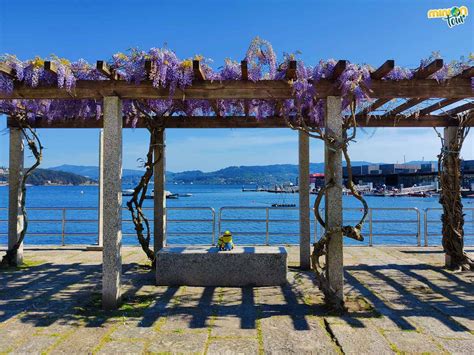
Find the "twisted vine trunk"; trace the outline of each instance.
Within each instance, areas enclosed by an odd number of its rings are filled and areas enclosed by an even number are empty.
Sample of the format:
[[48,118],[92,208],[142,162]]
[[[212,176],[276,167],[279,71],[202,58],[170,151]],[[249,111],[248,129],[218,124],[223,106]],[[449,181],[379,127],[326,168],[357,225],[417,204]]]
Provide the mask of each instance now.
[[140,102],[136,101],[134,105],[137,111],[140,112],[146,124],[146,127],[150,135],[147,154],[143,161],[144,173],[136,187],[130,199],[127,203],[127,208],[131,214],[138,240],[147,257],[151,262],[153,269],[156,265],[155,254],[154,250],[150,247],[151,237],[151,226],[148,218],[144,212],[143,206],[149,186],[150,181],[153,176],[155,166],[163,159],[161,153],[157,154],[157,146],[161,143],[156,139],[164,132],[165,122],[165,117],[173,114],[173,106],[155,116],[149,114],[150,109],[146,102]]
[[442,242],[443,248],[446,254],[446,266],[452,269],[461,270],[474,270],[474,263],[464,251],[464,221],[463,206],[461,198],[461,183],[462,179],[460,166],[461,164],[460,153],[463,143],[468,131],[464,126],[447,128],[447,133],[444,138],[442,150],[438,158],[439,178],[441,188],[440,199],[439,201],[443,209],[443,213],[441,217],[442,225]]
[[145,172],[135,188],[131,198],[127,203],[127,207],[131,214],[138,240],[143,250],[152,264],[153,269],[155,266],[155,256],[154,251],[150,248],[151,234],[149,219],[145,214],[143,208],[143,204],[145,200],[150,181],[153,175],[154,166],[158,163],[161,157],[154,157],[153,155],[156,143],[156,138],[159,129],[157,128],[147,127],[150,133],[150,137],[146,159],[144,162]]
[[20,185],[21,191],[20,208],[23,219],[22,228],[19,238],[14,245],[7,250],[0,263],[0,267],[12,267],[17,266],[17,257],[18,251],[22,244],[26,235],[28,227],[28,216],[26,208],[26,183],[28,178],[41,163],[42,159],[42,153],[43,147],[39,138],[35,131],[33,130],[24,117],[19,117],[11,116],[16,119],[19,125],[21,132],[27,143],[28,148],[32,153],[35,160],[34,164],[25,171],[22,177]]

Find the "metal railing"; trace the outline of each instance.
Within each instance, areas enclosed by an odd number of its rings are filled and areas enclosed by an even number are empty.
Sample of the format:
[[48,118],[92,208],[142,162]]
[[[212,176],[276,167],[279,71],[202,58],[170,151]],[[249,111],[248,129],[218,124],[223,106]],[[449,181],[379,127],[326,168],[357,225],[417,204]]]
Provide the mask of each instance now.
[[[265,245],[269,245],[270,239],[270,235],[281,236],[294,236],[296,233],[280,232],[270,232],[270,223],[298,223],[299,219],[270,219],[270,211],[274,210],[277,211],[298,211],[299,209],[295,207],[256,207],[234,206],[227,206],[219,208],[218,227],[218,235],[222,235],[222,222],[230,224],[235,223],[265,223],[265,231],[233,231],[233,235],[250,235],[254,236],[259,235],[265,235]],[[226,211],[265,211],[265,219],[257,218],[223,218],[222,214]]]
[[[421,214],[418,208],[369,208],[368,215],[366,221],[369,230],[368,233],[369,240],[368,245],[373,247],[374,237],[394,237],[398,236],[403,237],[416,237],[417,242],[417,246],[421,246]],[[416,230],[414,233],[388,233],[374,232],[374,224],[386,224],[384,223],[403,224],[415,224]],[[416,218],[412,219],[374,219],[373,216],[374,212],[378,212],[380,211],[414,212]],[[316,241],[318,238],[318,228],[319,224],[315,219],[314,237]],[[355,224],[359,222],[359,219],[343,219],[344,224],[350,223]],[[361,208],[343,208],[343,211],[362,211]],[[324,234],[324,229],[320,228],[320,235]],[[320,209],[321,216],[324,214],[324,209]]]
[[[401,237],[415,237],[417,246],[421,246],[421,214],[418,208],[369,208],[367,223],[369,231],[369,240],[368,245],[372,246],[374,242],[374,237],[400,236]],[[291,211],[298,211],[299,209],[295,207],[255,207],[233,206],[226,206],[219,209],[218,228],[219,236],[222,232],[222,223],[226,223],[232,225],[232,223],[246,223],[265,224],[265,230],[252,231],[244,230],[233,231],[233,235],[253,235],[251,236],[265,235],[265,244],[269,246],[270,240],[270,236],[294,236],[299,234],[299,232],[270,232],[270,224],[275,223],[298,223],[300,219],[271,219],[270,216],[271,211],[280,211],[284,210]],[[381,223],[406,224],[415,224],[415,232],[409,233],[394,232],[388,233],[374,232],[374,224],[383,224]],[[265,218],[224,218],[222,214],[226,211],[265,211]],[[414,214],[414,218],[410,219],[405,218],[391,219],[373,219],[374,212],[384,211],[408,212]],[[314,241],[318,240],[318,231],[322,235],[323,231],[314,217],[313,224]],[[344,223],[358,223],[359,219],[344,219]],[[360,211],[360,208],[344,208],[343,211]],[[324,214],[324,209],[320,209],[321,214]]]
[[[298,217],[292,219],[286,218],[274,218],[273,212],[291,211],[296,212],[300,209],[296,207],[260,207],[226,206],[219,209],[217,222],[216,211],[210,207],[167,207],[167,236],[209,236],[213,245],[216,243],[216,236],[222,233],[223,224],[242,223],[245,227],[252,224],[265,226],[260,230],[233,230],[233,234],[238,235],[264,236],[264,244],[269,245],[272,237],[296,237],[300,234],[298,228],[295,232],[281,231],[271,231],[271,225],[291,224],[298,225],[299,221]],[[422,238],[420,209],[415,208],[370,208],[366,224],[368,229],[368,245],[372,246],[377,237],[399,236],[404,237],[416,237],[416,245],[421,246]],[[97,227],[89,232],[69,231],[67,227],[71,225],[89,223],[98,225],[97,214],[94,213],[94,218],[90,218],[90,212],[97,212],[97,208],[89,207],[29,207],[30,225],[39,224],[50,224],[58,226],[58,231],[47,231],[43,232],[33,231],[27,233],[31,236],[47,236],[60,237],[61,245],[66,245],[66,237],[85,236],[97,237],[98,233]],[[423,245],[428,247],[431,237],[441,237],[442,233],[430,231],[430,227],[434,224],[442,225],[440,219],[433,219],[432,214],[443,210],[439,208],[426,208],[423,212]],[[403,224],[414,225],[414,231],[409,233],[393,232],[378,232],[374,226],[382,224]],[[197,211],[209,213],[202,218],[174,218],[170,215],[172,211]],[[465,219],[465,225],[474,226],[474,208],[464,208],[463,210],[468,218]],[[314,217],[312,221],[312,232],[315,240],[324,232]],[[187,231],[174,231],[168,226],[172,224],[191,224],[193,230]],[[127,233],[125,227],[132,224],[132,219],[123,218],[124,228],[123,236],[135,236],[135,233]],[[393,218],[393,211],[397,214],[401,212],[414,214],[414,218]],[[235,217],[237,211],[251,213],[251,218],[243,218]],[[35,211],[49,212],[47,218],[42,219],[37,217]],[[381,218],[376,215],[383,211],[388,211],[390,219]],[[196,230],[196,224],[211,226],[208,230]],[[361,211],[361,208],[344,208],[344,212]],[[344,219],[344,223],[357,223],[358,219]],[[8,211],[6,207],[0,207],[0,213],[6,215]],[[226,217],[225,212],[234,212],[232,218]],[[0,224],[7,225],[8,219],[0,219]],[[468,229],[464,235],[468,237],[474,236]],[[86,212],[83,218],[78,218],[78,212]],[[153,223],[153,214],[148,212],[150,223]],[[8,236],[7,232],[0,231],[0,236]],[[151,213],[153,208],[149,207],[144,209]],[[258,218],[258,211],[262,211],[261,218]],[[75,216],[69,217],[71,212],[75,212]],[[324,209],[320,209],[321,214],[324,215]]]
[[[61,245],[66,245],[66,237],[81,236],[98,236],[98,218],[92,219],[67,219],[67,211],[97,211],[97,208],[91,207],[31,207],[27,209],[30,213],[29,224],[42,224],[47,223],[60,226],[60,232],[35,232],[29,231],[27,235],[34,236],[42,236],[61,237]],[[167,213],[167,222],[178,223],[211,223],[211,232],[207,231],[197,231],[175,232],[167,231],[167,235],[179,236],[188,235],[210,235],[214,244],[215,236],[216,214],[214,209],[210,207],[167,207],[166,212],[177,211],[209,211],[211,217],[199,219],[170,219]],[[67,226],[71,224],[79,224],[94,223],[97,225],[97,229],[87,232],[73,232],[67,231]],[[44,219],[30,218],[33,211],[46,211],[54,213],[58,211],[61,217]],[[130,219],[123,218],[122,223],[126,225],[130,225],[134,222]],[[152,212],[148,214],[150,225],[154,221]],[[122,236],[135,236],[135,233],[122,232]],[[8,219],[0,219],[0,223],[8,224]],[[151,206],[143,209],[150,212],[154,211]],[[0,236],[6,236],[9,234],[0,232]],[[7,212],[7,208],[0,208],[1,211]],[[129,211],[124,206],[123,211]]]
[[[426,208],[424,211],[424,246],[428,246],[429,237],[442,237],[442,234],[438,232],[430,232],[429,229],[430,225],[435,223],[440,224],[440,218],[436,219],[429,219],[430,212],[436,211],[439,212],[443,210],[442,208]],[[469,208],[463,207],[463,212],[465,215],[464,225],[470,224],[474,226],[474,208]],[[464,236],[469,237],[474,236],[474,233],[466,232],[466,227],[465,230]],[[467,211],[470,211],[471,219],[465,219],[468,215]]]
[[[86,207],[28,207],[29,217],[33,211],[48,211],[54,213],[56,211],[60,211],[61,218],[35,219],[30,217],[28,220],[29,224],[43,224],[47,223],[52,224],[61,224],[61,232],[33,232],[29,231],[27,235],[34,236],[61,236],[61,245],[65,246],[65,236],[87,236],[98,235],[97,231],[88,233],[84,232],[66,232],[66,224],[69,223],[73,224],[82,223],[98,223],[98,219],[67,219],[67,211],[96,211],[98,208]],[[8,223],[8,219],[0,219],[0,222]],[[0,208],[0,211],[7,211],[7,208]],[[0,233],[0,235],[8,235],[8,233]]]

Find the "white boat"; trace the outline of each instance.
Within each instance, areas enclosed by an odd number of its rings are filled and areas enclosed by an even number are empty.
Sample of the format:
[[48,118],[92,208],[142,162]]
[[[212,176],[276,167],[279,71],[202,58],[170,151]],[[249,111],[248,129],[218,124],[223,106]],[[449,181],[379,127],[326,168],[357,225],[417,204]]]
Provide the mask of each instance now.
[[[168,199],[178,199],[179,195],[177,194],[172,193],[169,191],[165,190],[165,197]],[[150,199],[154,198],[154,190],[152,190],[151,194],[146,196],[146,199]]]
[[124,189],[126,190],[122,190],[122,195],[125,196],[132,196],[134,192],[134,190],[132,189]]

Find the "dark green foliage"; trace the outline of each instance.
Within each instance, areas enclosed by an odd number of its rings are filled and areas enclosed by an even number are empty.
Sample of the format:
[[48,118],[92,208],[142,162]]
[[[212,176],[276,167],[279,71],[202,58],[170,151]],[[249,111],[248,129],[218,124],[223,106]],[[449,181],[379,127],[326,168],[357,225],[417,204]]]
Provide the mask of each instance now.
[[38,185],[43,185],[51,183],[54,184],[69,185],[73,185],[90,184],[95,182],[95,181],[86,177],[79,175],[71,173],[60,171],[55,171],[47,169],[36,169],[32,174],[27,180],[27,184]]

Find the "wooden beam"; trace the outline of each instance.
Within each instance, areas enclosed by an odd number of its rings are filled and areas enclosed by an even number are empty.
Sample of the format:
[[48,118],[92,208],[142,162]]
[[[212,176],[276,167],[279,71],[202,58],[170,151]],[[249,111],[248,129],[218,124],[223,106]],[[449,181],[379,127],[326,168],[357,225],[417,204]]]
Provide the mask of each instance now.
[[474,109],[474,102],[470,102],[463,105],[458,106],[444,113],[444,115],[449,116],[454,116],[458,114],[469,110]]
[[205,75],[201,68],[199,60],[193,60],[193,64],[194,80],[198,81],[202,81],[206,80],[205,77]]
[[[424,79],[426,78],[443,67],[443,62],[441,59],[437,59],[432,62],[425,67],[418,70],[417,71],[414,76],[418,79]],[[390,112],[387,112],[386,115],[388,116],[397,114],[419,103],[424,100],[416,99],[417,101],[413,101],[409,100],[404,104],[396,108]],[[378,99],[372,106],[367,108],[367,111],[364,110],[363,114],[367,114],[388,102],[389,101],[382,99]]]
[[422,116],[427,115],[432,112],[435,111],[459,101],[458,99],[445,99],[436,103],[424,108],[417,113],[415,113],[411,116],[413,117],[417,115]]
[[360,113],[355,116],[360,117],[362,117],[367,115],[371,112],[377,110],[377,109],[390,101],[390,99],[379,99],[372,104],[363,109]]
[[[33,88],[21,83],[16,84],[12,94],[0,92],[0,99],[12,99],[16,98],[35,99],[100,99],[106,96],[117,95],[123,99],[170,99],[170,94],[168,88],[154,88],[152,81],[145,81],[139,84],[131,83],[121,80],[78,80],[72,94],[55,86],[44,86]],[[293,97],[291,86],[285,81],[277,81],[263,80],[258,82],[229,80],[220,82],[216,81],[212,82],[208,81],[196,82],[191,86],[185,89],[176,88],[174,97],[181,99],[185,98],[190,99],[287,99]]]
[[347,64],[347,61],[345,60],[339,60],[336,64],[333,70],[332,76],[331,76],[330,80],[334,80],[333,81],[337,80],[346,68]]
[[[241,79],[244,81],[248,81],[248,64],[247,60],[242,60],[241,63]],[[249,114],[249,104],[248,100],[244,100],[244,104],[243,102],[244,108],[244,113],[247,117]]]
[[109,66],[105,61],[99,60],[96,63],[96,69],[103,75],[111,80],[121,80],[121,77],[111,68]]
[[57,68],[55,64],[53,62],[49,61],[45,61],[44,64],[44,70],[53,74],[57,76]]
[[424,79],[428,77],[443,68],[443,60],[441,59],[435,59],[435,60],[426,66],[422,68],[420,68],[415,72],[414,77],[417,79]]
[[[443,66],[443,60],[439,59],[436,59],[425,67],[418,69],[414,76],[419,79],[424,79],[441,69]],[[409,100],[403,104],[386,113],[386,116],[392,116],[400,113],[424,101],[423,99],[415,98]]]
[[[253,116],[236,116],[226,117],[204,116],[178,116],[174,117],[168,117],[165,121],[165,128],[289,128],[283,117],[269,117],[264,119],[258,120]],[[361,127],[438,127],[457,126],[459,121],[450,116],[443,115],[441,116],[435,115],[419,117],[415,119],[400,115],[387,117],[382,115],[374,115],[370,116],[357,117],[357,124]],[[50,129],[68,128],[73,129],[103,128],[103,123],[102,118],[98,120],[94,119],[74,119],[56,120],[49,122],[45,119],[38,118],[30,123],[33,128]],[[12,128],[18,128],[18,122],[8,117],[7,122],[7,127]],[[139,119],[135,128],[145,128],[146,124],[143,120]],[[126,121],[123,117],[123,128],[131,128],[131,123]],[[468,125],[474,126],[474,118]]]
[[374,80],[379,80],[386,76],[387,75],[393,70],[395,65],[395,61],[393,60],[386,60],[378,69],[371,73],[371,79]]
[[295,80],[297,77],[297,72],[296,74],[297,66],[297,61],[291,60],[288,65],[288,69],[287,67],[285,76],[286,80]]
[[145,60],[144,65],[146,75],[146,79],[149,80],[150,80],[150,75],[153,68],[153,65],[151,60]]
[[385,114],[385,116],[393,116],[398,114],[424,101],[424,99],[413,98],[408,100],[404,103],[398,106]]
[[241,63],[241,76],[243,81],[247,81],[248,79],[248,62],[246,60],[242,60]]
[[[144,81],[139,84],[131,83],[121,80],[78,80],[72,94],[67,91],[56,86],[42,86],[34,88],[28,86],[23,83],[15,83],[12,94],[0,93],[0,99],[69,99],[73,98],[80,99],[100,99],[105,96],[117,95],[124,99],[170,99],[169,89],[155,88],[151,81]],[[183,90],[178,87],[175,91],[174,98],[201,99],[288,99],[294,97],[291,86],[288,82],[280,80],[264,80],[256,82],[228,80],[230,81],[208,81],[196,82],[191,86]],[[370,97],[375,98],[391,99],[396,98],[470,98],[474,97],[471,85],[471,80],[467,78],[454,78],[439,83],[432,79],[418,79],[394,81],[388,80],[372,80],[370,88]],[[341,95],[341,89],[330,80],[322,80],[315,84],[317,98],[322,98]]]
[[[459,121],[451,117],[445,116],[438,116],[434,115],[430,116],[425,116],[417,118],[412,118],[401,115],[395,116],[372,116],[364,121],[363,118],[357,119],[357,124],[362,127],[394,127],[417,128],[425,128],[440,127],[457,126],[459,125]],[[469,124],[469,126],[474,126],[474,119]]]
[[474,67],[471,67],[466,69],[458,76],[465,78],[470,78],[474,77]]
[[8,65],[5,63],[0,63],[0,72],[10,77],[15,79],[16,77],[16,71]]

